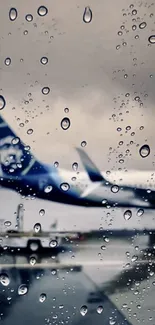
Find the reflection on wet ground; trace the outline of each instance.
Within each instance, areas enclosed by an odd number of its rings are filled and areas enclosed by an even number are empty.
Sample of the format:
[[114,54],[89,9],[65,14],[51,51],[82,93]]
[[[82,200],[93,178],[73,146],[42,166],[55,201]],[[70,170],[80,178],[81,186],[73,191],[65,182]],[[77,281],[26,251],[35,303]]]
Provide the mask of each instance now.
[[[153,296],[155,299],[155,268],[153,251],[147,248],[147,243],[146,238],[142,239],[137,238],[133,241],[117,240],[112,240],[103,242],[96,240],[92,240],[78,243],[74,243],[66,245],[60,249],[59,254],[54,254],[54,250],[47,254],[32,252],[32,254],[11,254],[11,251],[4,251],[0,258],[0,266],[1,270],[0,283],[0,313],[1,323],[6,324],[14,324],[20,322],[26,324],[29,322],[37,324],[99,324],[136,324],[144,320],[146,324],[153,324],[153,319],[155,315],[154,308],[150,308]],[[147,305],[145,305],[145,293],[150,291],[151,301],[147,300]],[[147,316],[143,312],[142,307],[147,310]],[[143,287],[140,294],[140,288],[142,284]],[[139,303],[136,301],[139,296]],[[148,289],[148,280],[149,284],[150,289]]]

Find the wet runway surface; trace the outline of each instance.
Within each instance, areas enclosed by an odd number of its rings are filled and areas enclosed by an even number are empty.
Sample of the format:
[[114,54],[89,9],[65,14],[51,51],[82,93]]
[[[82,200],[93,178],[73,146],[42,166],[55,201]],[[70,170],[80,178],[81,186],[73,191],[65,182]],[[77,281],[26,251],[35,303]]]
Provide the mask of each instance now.
[[141,322],[147,324],[154,324],[155,310],[153,303],[155,296],[155,277],[154,273],[155,269],[154,260],[149,254],[145,255],[147,244],[147,238],[138,238],[128,241],[114,240],[90,241],[68,245],[65,252],[56,257],[52,256],[47,257],[41,256],[38,261],[37,253],[33,253],[29,258],[25,256],[10,256],[5,253],[0,259],[1,275],[0,282],[0,315],[2,324],[14,324],[20,322],[24,324],[30,323],[39,324],[108,324],[112,325],[117,324],[138,324]]

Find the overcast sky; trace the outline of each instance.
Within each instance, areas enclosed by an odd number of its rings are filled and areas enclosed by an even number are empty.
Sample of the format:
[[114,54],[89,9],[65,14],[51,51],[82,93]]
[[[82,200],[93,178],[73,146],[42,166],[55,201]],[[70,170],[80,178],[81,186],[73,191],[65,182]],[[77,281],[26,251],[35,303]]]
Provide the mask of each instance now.
[[[68,0],[63,3],[59,1],[50,1],[28,0],[24,2],[19,0],[6,0],[0,7],[0,91],[6,100],[6,106],[1,112],[3,116],[23,141],[31,146],[32,151],[38,159],[51,164],[55,161],[59,161],[61,167],[71,169],[72,162],[77,161],[81,171],[82,165],[75,149],[84,139],[87,143],[86,150],[101,170],[118,169],[129,169],[154,170],[155,141],[154,112],[155,93],[154,89],[155,81],[155,44],[150,45],[147,38],[155,32],[155,16],[150,15],[155,11],[155,6],[151,0],[144,2],[138,1],[133,2],[134,7],[130,8],[131,2],[126,0],[113,1],[91,0],[87,3],[83,0]],[[57,216],[60,228],[97,228],[101,225],[106,226],[106,212],[102,209],[87,209],[75,207],[70,207],[48,202],[25,200],[25,228],[31,228],[34,222],[39,220],[38,210],[43,207],[47,212],[42,223],[46,228]],[[17,202],[21,201],[18,195],[9,191],[1,190],[0,195],[1,210],[5,219],[13,220]],[[70,108],[67,115],[70,119],[71,125],[68,131],[63,131],[60,126],[61,119],[67,114],[63,112],[65,107]],[[139,154],[139,146],[148,143],[151,149],[151,153],[147,159],[142,159]],[[83,14],[85,6],[90,6],[93,14],[92,21],[87,24],[83,22]],[[113,213],[113,226],[119,226],[123,223],[122,212],[118,210]],[[13,22],[9,20],[9,11],[12,6],[18,10],[18,18]],[[41,18],[36,11],[41,4],[48,8],[48,14]],[[42,87],[50,87],[50,93],[46,96],[42,94]],[[48,65],[42,65],[39,60],[44,56],[48,57]],[[26,14],[33,14],[33,22],[27,22],[25,18]],[[7,67],[4,63],[6,57],[11,57],[11,65]],[[118,154],[123,154],[124,164],[119,164]],[[140,29],[138,25],[146,21],[146,28]],[[138,222],[135,216],[130,223],[130,227],[135,226],[134,221]],[[27,135],[27,130],[33,127],[33,135]],[[134,101],[135,96],[140,96],[140,101]],[[131,130],[126,133],[126,127],[131,125]],[[137,15],[132,14],[133,9],[137,9]],[[119,141],[123,141],[123,145],[119,147]],[[116,131],[118,127],[122,128],[121,132]],[[133,30],[132,25],[136,25],[137,29]],[[118,35],[118,31],[122,31],[122,36]],[[151,222],[152,216],[145,223]],[[24,127],[20,127],[20,123],[24,123]],[[145,126],[143,130],[139,130],[141,126]],[[127,149],[131,151],[125,156]],[[113,148],[110,155],[109,147]],[[116,50],[117,44],[121,47]],[[129,97],[124,96],[129,93]],[[119,28],[123,25],[124,29]]]

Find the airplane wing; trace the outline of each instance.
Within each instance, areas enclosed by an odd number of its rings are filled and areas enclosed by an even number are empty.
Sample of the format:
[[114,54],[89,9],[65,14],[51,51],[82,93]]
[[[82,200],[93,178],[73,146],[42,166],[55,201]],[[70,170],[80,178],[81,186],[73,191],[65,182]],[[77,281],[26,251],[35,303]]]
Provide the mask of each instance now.
[[104,179],[99,170],[89,157],[86,152],[85,152],[81,149],[80,148],[76,148],[76,149],[80,156],[82,162],[88,174],[91,181],[94,182],[100,182],[104,181]]

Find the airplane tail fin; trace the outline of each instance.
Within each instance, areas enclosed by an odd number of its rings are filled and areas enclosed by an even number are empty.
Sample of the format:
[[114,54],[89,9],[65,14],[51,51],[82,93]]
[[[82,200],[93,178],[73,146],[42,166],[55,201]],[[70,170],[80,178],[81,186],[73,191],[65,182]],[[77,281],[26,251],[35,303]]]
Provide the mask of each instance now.
[[31,154],[29,150],[29,147],[24,145],[21,141],[11,129],[4,119],[3,119],[1,115],[0,116],[0,175],[3,176],[17,176],[23,174],[23,175],[27,173],[30,169],[34,163],[34,158]]
[[100,182],[105,181],[105,180],[102,175],[100,171],[97,167],[89,157],[86,152],[85,152],[80,148],[76,148],[76,149],[78,152],[80,156],[82,162],[88,174],[91,181],[94,182]]

